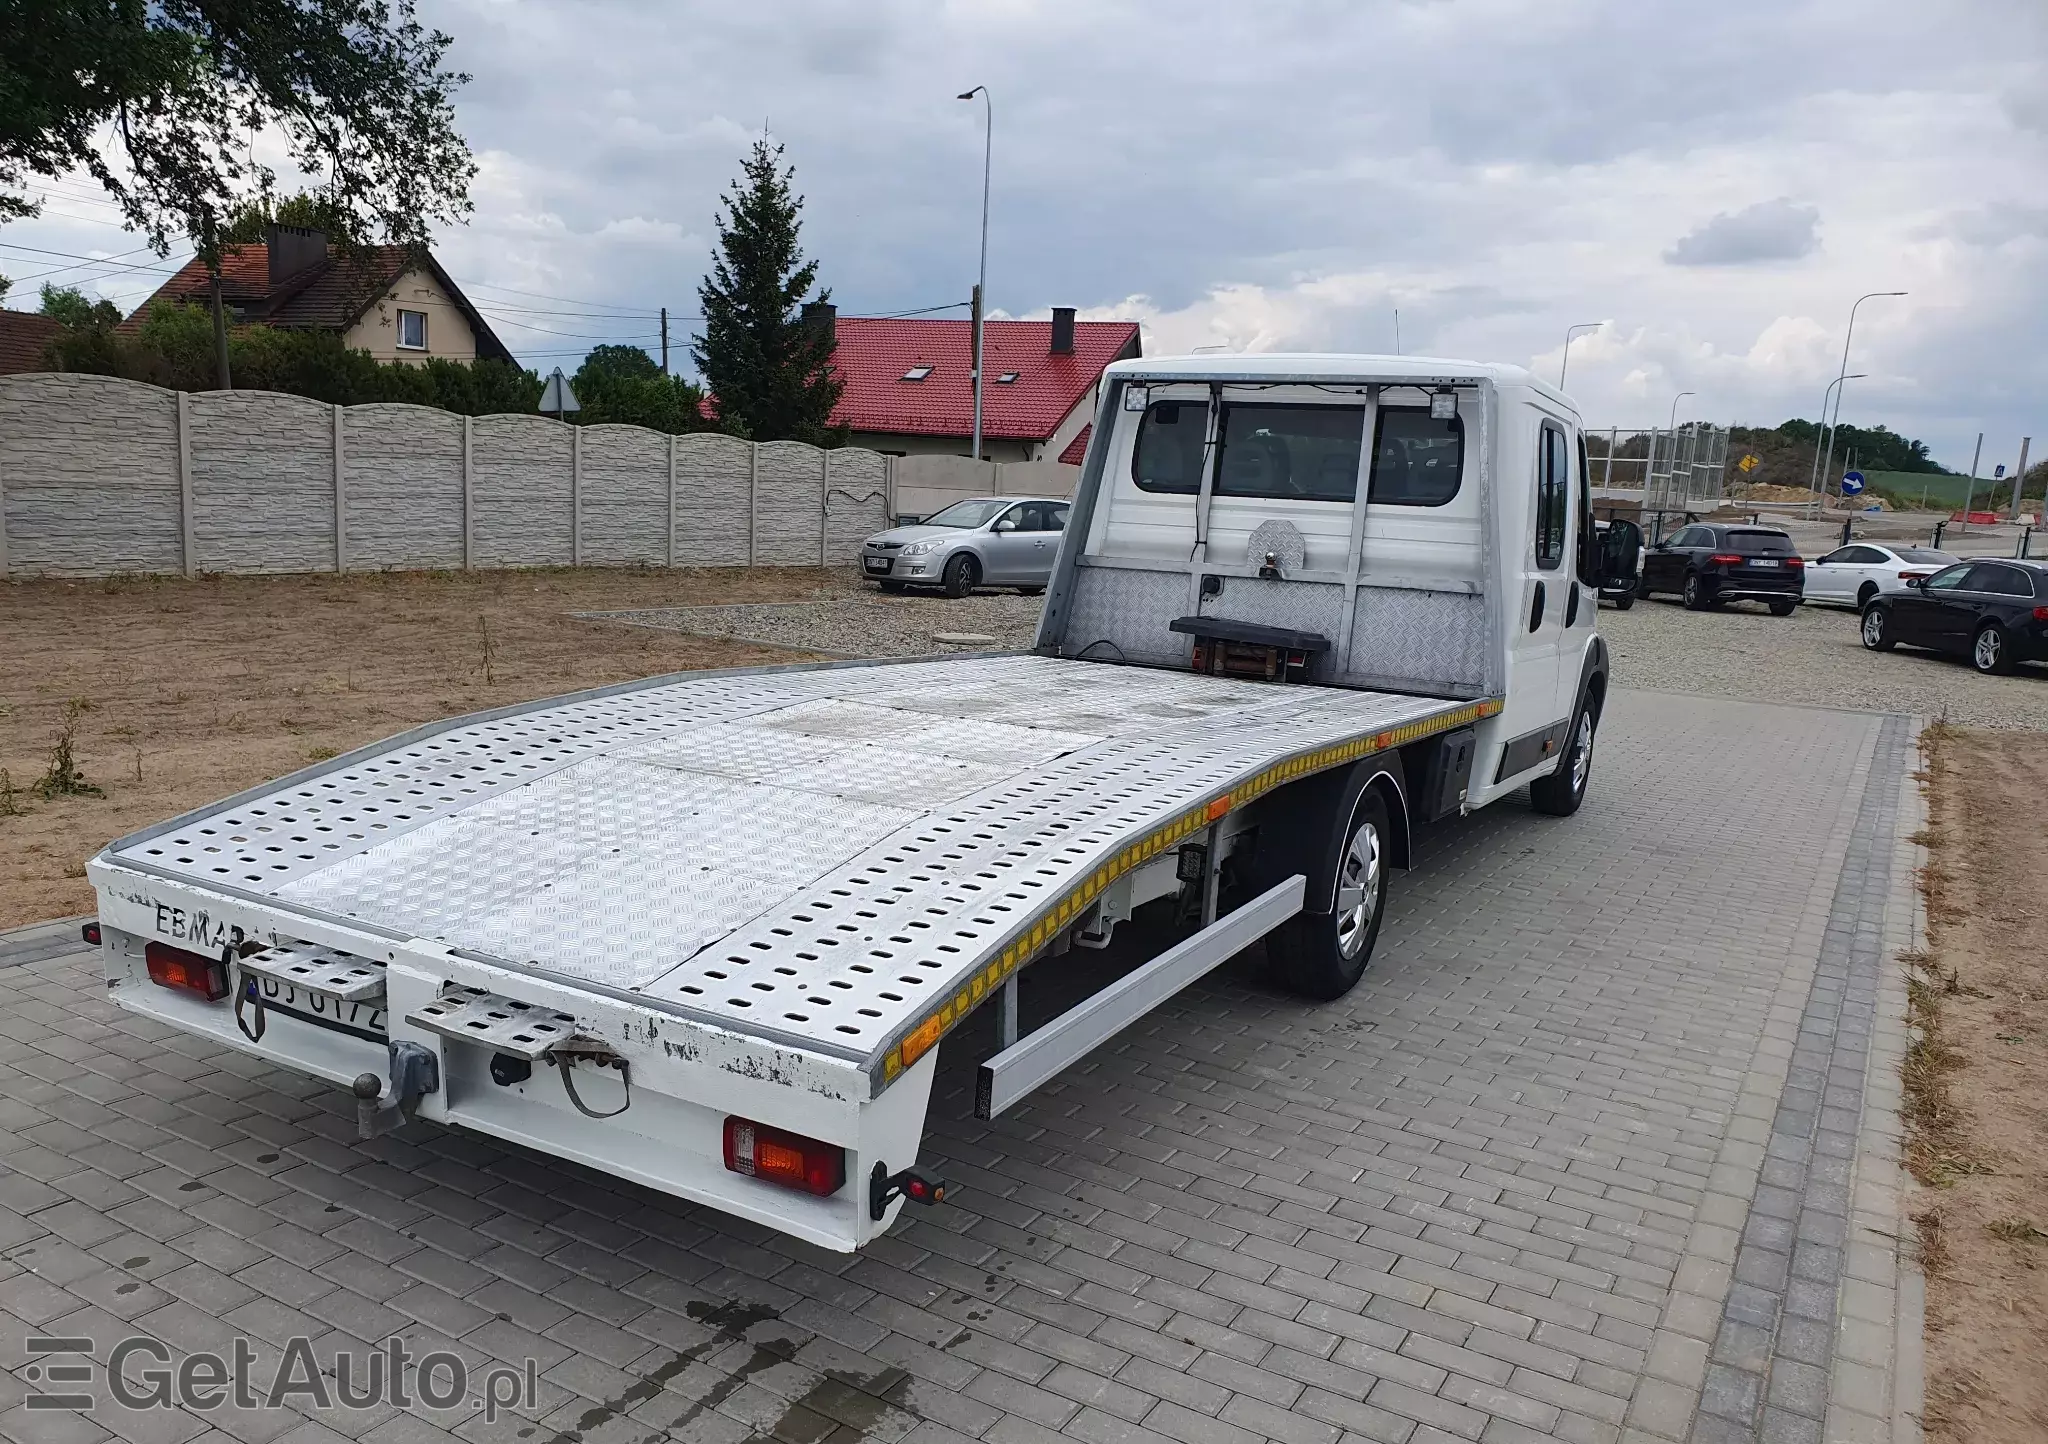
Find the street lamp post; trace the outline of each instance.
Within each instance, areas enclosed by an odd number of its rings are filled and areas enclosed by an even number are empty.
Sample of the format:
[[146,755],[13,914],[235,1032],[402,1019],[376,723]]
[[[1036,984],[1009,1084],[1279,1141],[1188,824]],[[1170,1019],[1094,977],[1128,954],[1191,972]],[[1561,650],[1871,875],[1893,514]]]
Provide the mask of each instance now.
[[1687,397],[1698,394],[1692,391],[1682,391],[1675,396],[1672,403],[1669,423],[1667,430],[1675,434],[1676,416],[1679,401]]
[[1577,332],[1600,329],[1606,322],[1581,323],[1570,326],[1565,334],[1564,353],[1561,359],[1558,389],[1563,391],[1568,364],[1570,344]]
[[[1824,426],[1824,453],[1817,451],[1813,483],[1816,493],[1824,489],[1824,473],[1831,464],[1833,435],[1841,406],[1842,394],[1838,389],[1835,402],[1835,421],[1830,421],[1824,412],[1822,419]],[[1903,297],[1909,293],[1898,292],[1867,293],[1859,298],[1852,306],[1845,338],[1843,355],[1837,378],[1837,388],[1848,378],[1847,369],[1857,310],[1865,300],[1884,297]]]
[[[1840,376],[1830,383],[1824,392],[1823,405],[1820,413],[1824,430],[1829,411],[1830,400],[1847,379],[1863,379],[1868,373],[1854,373],[1844,376]],[[1820,476],[1820,439],[1817,435],[1814,475],[1810,480],[1810,491],[1814,492],[1816,505],[1824,494],[1824,484]]]
[[972,344],[973,350],[973,428],[972,455],[977,461],[982,457],[983,425],[984,318],[987,305],[986,282],[990,181],[992,158],[992,101],[986,86],[978,86],[957,96],[959,100],[970,101],[978,95],[985,101],[985,151],[979,264]]

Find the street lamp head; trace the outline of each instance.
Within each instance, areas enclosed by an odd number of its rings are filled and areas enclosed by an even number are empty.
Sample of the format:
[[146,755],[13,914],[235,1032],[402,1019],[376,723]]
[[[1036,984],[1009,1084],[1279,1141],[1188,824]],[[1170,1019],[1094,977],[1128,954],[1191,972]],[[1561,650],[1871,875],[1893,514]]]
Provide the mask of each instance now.
[[956,98],[963,101],[971,100],[977,96],[985,93],[985,86],[977,86],[970,90],[959,94]]

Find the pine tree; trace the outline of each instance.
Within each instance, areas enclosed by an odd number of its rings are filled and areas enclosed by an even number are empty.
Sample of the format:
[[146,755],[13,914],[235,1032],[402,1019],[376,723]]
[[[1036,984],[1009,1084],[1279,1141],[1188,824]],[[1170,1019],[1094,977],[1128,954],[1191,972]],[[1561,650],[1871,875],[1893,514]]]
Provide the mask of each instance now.
[[[828,446],[843,444],[844,429],[830,427],[829,416],[844,386],[831,369],[832,337],[801,319],[801,308],[817,276],[817,262],[803,259],[798,236],[803,198],[792,191],[793,167],[782,166],[782,147],[757,140],[717,219],[719,246],[711,275],[699,286],[705,331],[691,349],[725,429],[761,441],[792,439]],[[816,300],[829,302],[830,291],[822,291]]]

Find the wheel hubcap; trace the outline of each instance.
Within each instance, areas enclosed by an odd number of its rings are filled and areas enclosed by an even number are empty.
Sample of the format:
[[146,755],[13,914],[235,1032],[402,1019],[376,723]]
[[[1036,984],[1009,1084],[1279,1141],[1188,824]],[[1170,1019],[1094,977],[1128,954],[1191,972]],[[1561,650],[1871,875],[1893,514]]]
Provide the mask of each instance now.
[[1577,726],[1571,763],[1571,780],[1573,792],[1577,794],[1584,790],[1590,770],[1590,756],[1593,749],[1594,731],[1590,714],[1582,714]]
[[1687,602],[1691,602],[1695,600],[1698,594],[1698,584],[1696,579],[1688,577],[1685,583],[1684,590],[1684,597]]
[[1980,667],[1989,668],[1995,666],[1999,658],[2000,640],[1996,631],[1986,630],[1978,636],[1976,643],[1976,659]]
[[1881,614],[1873,610],[1865,616],[1863,624],[1863,635],[1867,644],[1874,645],[1882,640],[1883,628],[1883,620]]
[[1382,844],[1376,824],[1368,820],[1352,835],[1340,868],[1336,901],[1338,948],[1347,960],[1357,955],[1369,933],[1379,905],[1381,888]]

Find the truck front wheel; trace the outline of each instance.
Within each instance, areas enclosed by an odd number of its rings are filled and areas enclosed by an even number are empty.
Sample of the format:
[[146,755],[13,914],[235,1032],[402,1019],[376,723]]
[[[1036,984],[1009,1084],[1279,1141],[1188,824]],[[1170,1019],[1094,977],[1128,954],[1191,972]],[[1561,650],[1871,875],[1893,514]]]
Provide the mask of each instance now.
[[1532,803],[1537,811],[1556,816],[1570,816],[1578,810],[1586,795],[1597,724],[1591,697],[1582,700],[1571,725],[1568,751],[1552,774],[1531,784]]
[[1334,865],[1335,883],[1332,911],[1324,914],[1300,913],[1267,936],[1267,948],[1277,981],[1291,992],[1323,1002],[1342,997],[1360,980],[1369,965],[1384,914],[1390,881],[1393,835],[1384,798],[1376,789],[1361,792]]

